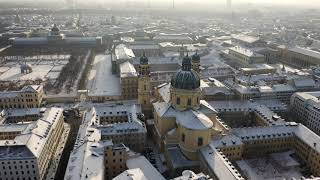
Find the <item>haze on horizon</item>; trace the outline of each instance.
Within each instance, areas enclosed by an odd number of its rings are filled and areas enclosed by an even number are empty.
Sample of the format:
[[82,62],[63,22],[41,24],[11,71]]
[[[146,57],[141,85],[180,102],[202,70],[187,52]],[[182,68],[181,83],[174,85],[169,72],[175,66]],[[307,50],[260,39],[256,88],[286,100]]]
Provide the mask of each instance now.
[[[263,4],[281,4],[296,5],[320,5],[320,1],[318,0],[308,0],[304,1],[298,0],[280,0],[282,1],[276,0],[232,0],[233,5],[234,4],[244,3]],[[226,3],[226,0],[175,0],[175,3],[179,3],[181,4],[188,3],[193,2],[191,3],[204,4],[209,4],[207,3],[213,4],[215,3],[222,4]],[[0,2],[23,2],[27,1],[32,2],[42,2],[46,1],[51,2],[66,2],[66,1],[70,2],[74,0],[0,0]],[[172,0],[118,0],[115,2],[131,2],[129,3],[135,2],[139,2],[141,3],[150,1],[152,3],[165,3],[172,2]],[[100,3],[112,3],[116,1],[112,0],[90,0],[90,4],[95,2]],[[88,2],[89,4],[88,0],[76,0],[74,1],[81,2]]]

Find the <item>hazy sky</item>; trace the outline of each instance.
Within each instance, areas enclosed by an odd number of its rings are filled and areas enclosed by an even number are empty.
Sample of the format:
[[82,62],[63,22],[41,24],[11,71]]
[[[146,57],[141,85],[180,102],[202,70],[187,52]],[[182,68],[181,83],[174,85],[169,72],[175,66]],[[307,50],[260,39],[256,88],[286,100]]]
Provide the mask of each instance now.
[[[320,4],[320,0],[232,0],[233,3],[247,3],[245,2],[254,3],[265,3],[286,4],[314,4],[318,5]],[[185,2],[185,3],[189,2],[198,3],[214,3],[212,2],[219,3],[224,3],[227,1],[225,0],[174,0],[178,3],[182,3]],[[79,1],[84,1],[89,2],[87,1],[94,2],[105,2],[124,1],[129,1],[133,2],[136,1],[143,2],[143,1],[147,2],[149,0],[76,0]],[[0,0],[1,1],[11,2],[14,1],[44,1],[42,0]],[[167,1],[173,1],[171,0],[150,0],[151,2],[154,1],[160,2]],[[49,1],[67,1],[65,0],[46,0]]]
[[[5,0],[0,0],[0,2],[18,2],[22,1],[45,2],[47,1],[52,2],[57,2],[57,4],[63,3],[64,4],[67,2],[77,1],[82,4],[91,4],[89,5],[98,4],[104,4],[104,5],[112,3],[113,4],[124,4],[128,3],[133,4],[136,2],[140,2],[141,3],[146,4],[150,1],[150,3],[154,6],[167,6],[171,6],[173,0]],[[255,5],[263,4],[286,5],[294,5],[299,7],[301,6],[305,6],[317,8],[320,8],[320,0],[232,0],[232,3],[235,7],[238,3],[239,4],[249,3]],[[199,5],[199,7],[206,7],[207,5],[214,4],[221,4],[225,5],[226,4],[226,0],[174,0],[177,6],[181,6],[185,7],[189,5],[189,6],[193,7],[197,5]]]

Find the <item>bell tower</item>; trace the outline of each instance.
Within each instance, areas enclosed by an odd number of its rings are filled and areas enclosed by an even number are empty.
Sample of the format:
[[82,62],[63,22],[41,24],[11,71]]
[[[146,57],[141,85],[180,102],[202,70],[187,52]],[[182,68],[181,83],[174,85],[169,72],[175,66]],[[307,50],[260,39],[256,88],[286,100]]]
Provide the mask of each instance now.
[[198,73],[200,73],[200,56],[198,55],[198,51],[196,51],[196,52],[192,57],[192,69]]
[[150,66],[148,63],[148,59],[145,54],[144,52],[143,55],[140,59],[139,71],[138,84],[138,102],[141,104],[142,110],[146,117],[148,118],[152,116],[152,106],[150,101],[151,99],[150,93],[151,93],[150,74]]

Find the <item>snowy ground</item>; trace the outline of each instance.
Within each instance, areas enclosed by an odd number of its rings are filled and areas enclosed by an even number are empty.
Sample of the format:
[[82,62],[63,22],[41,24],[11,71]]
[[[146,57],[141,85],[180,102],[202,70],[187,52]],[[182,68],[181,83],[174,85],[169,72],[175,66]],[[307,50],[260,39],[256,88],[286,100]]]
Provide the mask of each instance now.
[[57,59],[55,60],[35,60],[27,61],[26,63],[31,65],[32,69],[32,72],[27,74],[21,74],[20,65],[18,61],[14,62],[7,63],[2,66],[0,72],[0,81],[22,81],[31,80],[33,81],[37,79],[41,79],[44,80],[48,78],[51,79],[56,79],[58,76],[62,68],[68,61],[67,59]]
[[[257,159],[253,159],[241,160],[236,162],[238,166],[242,169],[241,170],[248,179],[249,180],[272,180],[295,179],[300,179],[304,176],[299,172],[299,165],[295,160],[288,156],[289,153],[274,153],[276,154],[271,154],[270,157],[261,158]],[[278,157],[283,157],[281,158]],[[285,162],[282,161],[287,161]]]
[[106,95],[110,96],[115,95],[121,95],[120,83],[120,79],[117,75],[113,75],[112,72],[111,56],[109,55],[103,55],[101,54],[96,56],[94,60],[92,69],[88,78],[87,90],[88,89],[89,90],[89,94],[95,96],[102,95]]

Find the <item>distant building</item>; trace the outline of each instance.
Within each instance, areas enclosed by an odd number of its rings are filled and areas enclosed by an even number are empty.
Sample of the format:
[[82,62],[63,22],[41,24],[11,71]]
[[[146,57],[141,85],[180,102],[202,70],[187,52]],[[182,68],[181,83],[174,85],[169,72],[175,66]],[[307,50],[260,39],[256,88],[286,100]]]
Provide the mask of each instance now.
[[281,59],[283,62],[298,68],[307,68],[311,66],[316,66],[320,64],[320,52],[314,51],[309,49],[298,47],[286,49],[288,48],[284,47],[280,49],[282,57],[281,58]]
[[129,45],[129,48],[132,49],[133,52],[136,57],[140,57],[144,54],[149,57],[157,57],[161,56],[161,53],[160,46],[155,44],[133,44]]
[[[265,76],[266,78],[270,78],[268,82],[272,84],[271,85],[261,84],[256,83],[252,84],[242,84],[245,82],[237,82],[232,85],[231,85],[233,90],[234,90],[236,97],[237,98],[243,100],[251,100],[249,99],[257,100],[276,99],[286,103],[289,103],[290,98],[295,92],[302,91],[314,91],[319,90],[319,88],[316,84],[314,80],[312,78],[304,77],[293,79],[292,79],[285,84],[273,83],[272,82],[272,75],[265,74],[267,75],[259,75],[261,76]],[[254,79],[253,75],[251,78]],[[261,81],[259,82],[262,82],[262,78]]]
[[31,86],[27,86],[23,87],[20,91],[16,91],[0,92],[0,109],[25,108],[37,108],[41,106],[42,101],[44,93],[43,88],[43,86],[39,85],[33,85]]
[[64,54],[68,54],[71,52],[79,52],[84,51],[90,49],[97,49],[101,47],[102,43],[102,37],[67,37],[61,33],[57,25],[54,25],[51,29],[46,37],[35,37],[25,38],[21,37],[9,39],[11,47],[2,52],[0,55],[5,56],[16,55],[14,56],[23,55],[27,55],[48,54],[59,53]]
[[231,40],[232,44],[240,46],[243,46],[247,48],[264,47],[268,44],[267,43],[259,38],[260,37],[256,37],[243,34],[235,34],[231,36]]
[[201,86],[203,98],[207,101],[228,100],[230,100],[234,98],[234,93],[226,86],[215,78],[209,78],[206,80],[201,81],[202,87]]
[[152,39],[157,43],[168,42],[172,42],[176,44],[191,44],[193,42],[192,38],[185,34],[167,34],[161,33],[157,35]]
[[240,72],[244,74],[245,75],[250,75],[263,74],[267,74],[271,73],[272,74],[276,73],[276,71],[277,69],[267,64],[258,64],[254,65],[254,67],[240,68]]
[[240,66],[247,66],[253,64],[258,64],[265,63],[265,58],[264,56],[253,51],[249,49],[238,46],[234,47],[229,48],[228,54],[226,56],[232,60],[236,61]]

